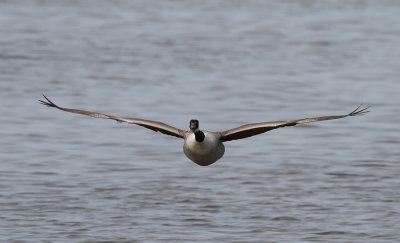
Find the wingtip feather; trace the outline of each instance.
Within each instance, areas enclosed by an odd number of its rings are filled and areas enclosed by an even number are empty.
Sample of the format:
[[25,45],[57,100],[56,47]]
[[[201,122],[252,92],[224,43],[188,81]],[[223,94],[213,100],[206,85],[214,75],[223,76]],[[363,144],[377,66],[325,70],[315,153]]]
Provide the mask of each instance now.
[[348,114],[348,116],[353,116],[362,115],[367,113],[370,112],[369,108],[371,107],[369,106],[363,107],[364,105],[362,104],[358,106],[355,110]]
[[43,105],[45,105],[51,107],[57,107],[57,105],[56,105],[43,94],[42,94],[46,101],[41,100],[37,100]]

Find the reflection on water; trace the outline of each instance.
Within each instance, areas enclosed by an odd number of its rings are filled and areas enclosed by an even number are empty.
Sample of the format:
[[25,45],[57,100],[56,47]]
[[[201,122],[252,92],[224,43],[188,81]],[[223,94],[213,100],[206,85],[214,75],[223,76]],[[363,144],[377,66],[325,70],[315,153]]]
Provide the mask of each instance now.
[[[98,1],[94,2],[48,1],[4,1],[0,3],[0,94],[1,99],[0,240],[4,242],[31,241],[82,242],[103,240],[136,242],[313,242],[393,242],[400,237],[398,232],[400,171],[399,162],[400,121],[398,69],[400,30],[398,23],[399,3],[394,1],[342,1],[314,2],[248,1],[250,2],[222,1]],[[135,126],[69,114],[43,107],[36,101],[43,92],[61,105],[126,116],[158,120],[185,129],[192,118],[198,119],[205,130],[224,130],[244,123],[346,113],[362,102],[372,105],[372,112],[365,116],[292,128],[279,129],[263,135],[226,144],[226,155],[213,166],[202,168],[189,161],[182,153],[182,141]]]

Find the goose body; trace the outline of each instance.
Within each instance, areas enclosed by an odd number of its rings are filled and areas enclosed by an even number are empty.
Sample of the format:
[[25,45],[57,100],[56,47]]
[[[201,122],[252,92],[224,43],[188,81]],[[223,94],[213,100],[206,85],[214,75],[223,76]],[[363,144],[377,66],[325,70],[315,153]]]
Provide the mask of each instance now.
[[225,147],[221,141],[219,133],[204,131],[205,136],[204,141],[200,142],[196,140],[195,134],[193,132],[189,132],[185,134],[185,138],[183,148],[185,155],[194,162],[199,165],[203,166],[207,166],[215,162],[223,156],[225,151]]
[[294,120],[253,123],[240,126],[235,128],[220,132],[203,131],[199,129],[199,120],[190,120],[189,126],[190,130],[186,131],[179,129],[161,122],[135,118],[127,118],[77,109],[64,108],[57,105],[44,96],[45,100],[38,100],[44,105],[56,108],[63,111],[90,116],[96,118],[109,119],[121,122],[138,125],[168,135],[184,139],[183,150],[186,156],[195,163],[202,166],[207,166],[213,164],[223,156],[225,151],[224,142],[245,138],[264,133],[271,130],[283,127],[299,125],[300,124],[337,119],[353,116],[361,115],[369,112],[368,107],[363,108],[359,106],[353,111],[345,115],[325,116],[310,118],[306,118]]

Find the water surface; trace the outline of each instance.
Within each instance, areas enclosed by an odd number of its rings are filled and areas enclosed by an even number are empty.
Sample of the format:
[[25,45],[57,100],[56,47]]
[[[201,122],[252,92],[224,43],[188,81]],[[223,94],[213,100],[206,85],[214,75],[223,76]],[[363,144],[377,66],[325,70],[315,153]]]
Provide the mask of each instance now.
[[[120,1],[0,1],[0,124],[0,242],[96,242],[103,240],[125,242],[396,242],[400,237],[400,164],[399,52],[400,34],[399,16],[400,4],[395,1]],[[64,113],[41,106],[37,101],[43,92],[60,105],[125,116],[159,120],[185,130],[191,118],[199,119],[201,127],[207,130],[225,130],[245,123],[347,113],[361,103],[370,104],[372,112],[365,116],[277,130],[252,138],[226,143],[226,156],[210,167],[200,167],[189,161],[182,152],[182,141],[135,126]]]

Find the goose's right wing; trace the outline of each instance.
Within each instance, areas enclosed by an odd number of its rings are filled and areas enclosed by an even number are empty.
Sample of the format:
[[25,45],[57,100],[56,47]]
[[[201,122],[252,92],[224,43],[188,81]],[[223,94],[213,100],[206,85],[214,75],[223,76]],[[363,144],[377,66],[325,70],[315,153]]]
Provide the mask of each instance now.
[[353,111],[345,115],[327,116],[300,119],[296,120],[282,121],[266,122],[249,124],[245,125],[225,131],[220,132],[221,136],[221,140],[222,142],[234,140],[241,139],[264,133],[271,130],[283,127],[299,125],[299,124],[315,122],[344,118],[344,117],[361,115],[368,112],[369,107],[361,108],[361,105]]
[[134,118],[127,118],[116,116],[110,115],[94,112],[76,109],[64,108],[57,105],[51,101],[45,96],[43,95],[46,101],[40,100],[41,104],[51,107],[53,107],[63,111],[80,114],[90,116],[95,118],[110,119],[114,120],[118,122],[123,122],[131,124],[139,125],[157,132],[160,132],[164,134],[181,138],[184,138],[185,132],[179,129],[166,124],[161,122],[142,119]]

